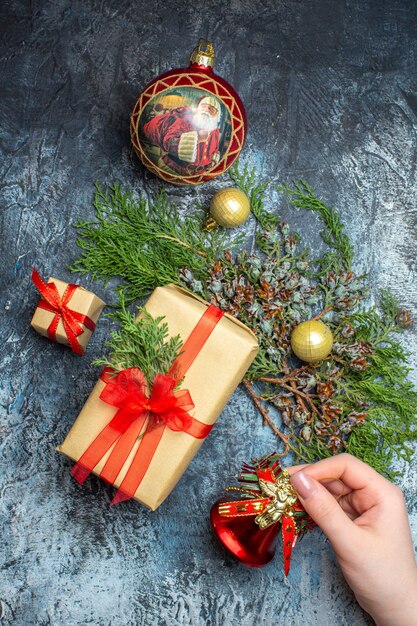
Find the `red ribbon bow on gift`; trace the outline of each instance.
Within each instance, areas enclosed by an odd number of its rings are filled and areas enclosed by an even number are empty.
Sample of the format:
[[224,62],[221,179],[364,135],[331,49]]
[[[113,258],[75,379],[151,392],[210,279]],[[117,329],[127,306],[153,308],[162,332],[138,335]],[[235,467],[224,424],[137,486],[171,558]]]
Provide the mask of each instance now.
[[119,409],[110,421],[88,447],[72,469],[71,474],[82,485],[89,475],[104,456],[111,451],[99,476],[113,485],[139,438],[140,442],[111,505],[133,497],[147,471],[166,427],[174,431],[181,431],[200,439],[205,438],[213,427],[199,421],[187,412],[195,407],[188,390],[173,391],[191,365],[223,314],[217,307],[210,304],[183,346],[183,351],[173,363],[167,375],[157,374],[153,380],[151,395],[147,396],[147,385],[143,372],[138,368],[131,368],[123,370],[116,375],[111,368],[105,368],[100,378],[106,385],[100,394],[100,399]]
[[41,295],[41,299],[37,307],[55,314],[48,328],[48,336],[52,341],[56,341],[56,334],[59,322],[61,319],[65,330],[71,350],[78,355],[84,355],[84,350],[76,338],[84,332],[83,325],[91,331],[94,331],[96,325],[91,318],[69,308],[68,304],[78,286],[74,284],[68,284],[62,297],[62,299],[54,282],[45,283],[36,269],[33,267],[32,280]]
[[151,396],[147,395],[147,384],[143,372],[138,368],[129,368],[122,371],[115,376],[111,369],[106,369],[101,376],[107,384],[99,397],[107,403],[118,408],[121,412],[126,413],[129,419],[134,414],[149,413],[156,424],[162,422],[173,431],[185,431],[191,426],[192,418],[187,412],[195,407],[188,390],[174,391],[177,380],[161,374],[156,375],[153,382]]

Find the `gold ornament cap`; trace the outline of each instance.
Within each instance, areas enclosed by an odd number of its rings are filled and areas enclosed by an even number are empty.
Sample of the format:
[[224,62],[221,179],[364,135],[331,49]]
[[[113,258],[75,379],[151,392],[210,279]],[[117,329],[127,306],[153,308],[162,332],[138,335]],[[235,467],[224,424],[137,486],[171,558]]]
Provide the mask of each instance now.
[[217,225],[228,228],[239,226],[246,221],[250,214],[250,202],[248,196],[242,191],[236,187],[230,187],[218,191],[213,197],[210,203],[210,217],[207,218],[205,226],[207,230],[212,230]]
[[291,337],[291,346],[294,353],[301,360],[309,363],[313,363],[322,360],[330,354],[333,344],[333,336],[331,331],[328,326],[319,320],[309,320],[298,325],[293,331]]
[[214,49],[213,45],[208,41],[202,38],[200,38],[197,45],[194,49],[190,55],[189,60],[191,64],[195,64],[206,67],[214,67],[215,56]]

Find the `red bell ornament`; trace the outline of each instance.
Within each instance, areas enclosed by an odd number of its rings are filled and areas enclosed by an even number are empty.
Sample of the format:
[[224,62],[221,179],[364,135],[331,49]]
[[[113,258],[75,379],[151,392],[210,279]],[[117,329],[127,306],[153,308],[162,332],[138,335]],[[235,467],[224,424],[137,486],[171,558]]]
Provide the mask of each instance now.
[[280,467],[278,454],[272,454],[253,460],[251,465],[245,463],[238,480],[242,487],[229,487],[225,491],[234,491],[246,495],[245,499],[227,501],[223,499],[218,500],[211,508],[210,519],[212,527],[216,535],[225,548],[245,565],[253,567],[262,567],[271,561],[275,554],[279,534],[281,530],[284,567],[284,572],[287,577],[290,569],[291,555],[298,538],[314,528],[315,524],[302,507],[292,486],[288,472]]
[[166,72],[149,83],[139,96],[132,113],[130,127],[132,143],[139,158],[147,168],[161,178],[176,185],[196,185],[212,179],[225,172],[237,158],[243,146],[246,134],[246,114],[241,100],[231,85],[213,72],[214,60],[214,50],[211,43],[201,39],[190,57],[190,66]]
[[228,551],[236,557],[245,565],[252,567],[261,567],[269,563],[275,555],[277,544],[279,530],[277,528],[278,524],[274,524],[265,530],[262,530],[254,525],[254,520],[253,516],[247,517],[238,517],[232,518],[226,517],[220,513],[222,505],[226,504],[224,500],[220,499],[212,506],[210,514],[210,519],[213,530],[220,541]]

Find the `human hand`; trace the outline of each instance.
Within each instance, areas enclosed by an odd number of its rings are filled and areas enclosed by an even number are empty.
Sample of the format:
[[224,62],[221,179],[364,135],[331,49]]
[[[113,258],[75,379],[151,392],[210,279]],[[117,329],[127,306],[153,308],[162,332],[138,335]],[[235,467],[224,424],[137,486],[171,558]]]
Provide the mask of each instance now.
[[417,569],[406,508],[401,490],[364,463],[349,454],[340,454],[309,465],[289,468],[292,483],[304,508],[321,528],[331,543],[342,571],[360,606],[371,615],[379,626],[417,626]]

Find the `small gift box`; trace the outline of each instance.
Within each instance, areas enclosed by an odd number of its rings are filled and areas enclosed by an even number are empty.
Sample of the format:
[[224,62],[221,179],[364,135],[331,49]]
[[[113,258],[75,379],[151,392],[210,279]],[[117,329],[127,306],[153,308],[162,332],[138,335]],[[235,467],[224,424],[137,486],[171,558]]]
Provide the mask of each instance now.
[[171,285],[155,289],[145,306],[145,310],[153,319],[162,318],[167,324],[170,338],[180,336],[184,346],[165,374],[157,373],[149,386],[140,369],[134,366],[117,372],[106,367],[64,442],[57,449],[77,462],[71,474],[82,484],[91,471],[118,488],[113,503],[132,497],[154,510],[164,501],[179,480],[257,354],[258,344],[254,334],[238,320],[181,288]]
[[93,293],[75,284],[69,284],[51,277],[46,284],[34,267],[32,274],[32,279],[41,296],[30,325],[39,333],[55,342],[69,346],[75,354],[83,355],[85,350],[105,303]]

